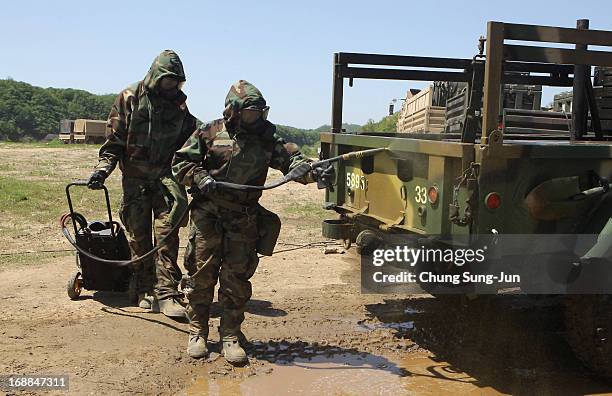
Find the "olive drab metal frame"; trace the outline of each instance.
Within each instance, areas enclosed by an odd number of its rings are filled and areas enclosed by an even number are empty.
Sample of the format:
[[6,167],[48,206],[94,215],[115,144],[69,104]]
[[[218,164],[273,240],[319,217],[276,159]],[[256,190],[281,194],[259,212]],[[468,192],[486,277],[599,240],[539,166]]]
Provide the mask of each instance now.
[[[545,178],[562,178],[592,171],[605,177],[612,174],[612,134],[604,134],[598,124],[597,104],[589,76],[590,66],[612,66],[612,52],[588,49],[588,45],[612,47],[612,32],[587,29],[588,24],[581,19],[575,29],[489,22],[486,37],[480,40],[479,52],[473,58],[450,58],[348,53],[340,52],[333,55],[333,79],[331,133],[321,133],[321,158],[328,158],[358,150],[386,147],[388,151],[365,160],[339,163],[333,191],[326,190],[325,207],[339,214],[341,221],[329,221],[323,225],[324,235],[353,239],[361,229],[428,235],[474,235],[495,229],[501,233],[536,233],[541,221],[528,215],[521,198]],[[466,82],[468,92],[462,127],[451,132],[395,133],[365,132],[356,134],[342,133],[342,116],[345,79],[351,87],[357,79],[371,79]],[[516,84],[570,87],[579,94],[574,106],[570,128],[559,130],[527,126],[515,127],[505,123],[500,127],[500,120],[522,119],[527,123],[538,124],[553,118],[541,111],[510,114],[502,109],[503,84]],[[502,196],[501,208],[494,210],[484,207],[485,198],[492,191]],[[431,187],[438,188],[438,204],[424,203],[419,193]],[[555,48],[522,45],[521,41],[573,44],[576,48]],[[590,112],[592,133],[586,130]]]
[[[592,65],[605,66],[612,66],[612,52],[588,50],[588,45],[612,46],[612,31],[588,30],[588,20],[577,20],[577,28],[567,28],[494,22],[488,22],[487,29],[485,74],[484,80],[483,123],[481,142],[486,144],[490,135],[497,129],[500,104],[499,93],[503,77],[504,65],[513,62],[537,62],[547,65],[558,65],[572,68],[572,83],[574,94],[572,139],[582,139],[586,131],[587,109],[585,105],[585,98],[589,101],[595,127],[596,137],[601,137],[601,128],[598,127],[597,107],[594,103],[590,78],[585,78]],[[576,49],[518,45],[504,43],[506,40],[574,44]],[[569,79],[568,72],[562,76]]]
[[[480,95],[483,95],[482,128],[479,132],[465,127],[460,140],[465,143],[475,143],[479,136],[481,144],[487,144],[491,133],[497,129],[499,124],[501,93],[501,84],[527,84],[564,87],[573,87],[577,96],[574,100],[574,120],[573,124],[571,138],[576,139],[586,139],[586,117],[590,109],[597,140],[602,137],[590,78],[585,78],[591,65],[612,66],[612,52],[588,50],[588,45],[612,46],[612,31],[588,30],[588,21],[579,20],[577,29],[544,26],[491,22],[487,24],[486,52],[471,59],[407,56],[337,52],[333,58],[333,76],[331,133],[342,133],[342,118],[344,87],[344,79],[349,79],[349,86],[353,86],[354,79],[372,79],[467,82],[473,95],[467,114],[480,114]],[[508,40],[576,44],[576,49],[528,46],[504,43]],[[420,136],[438,140],[440,136],[436,136]]]
[[[334,56],[333,73],[331,133],[342,133],[342,117],[344,90],[344,79],[349,79],[349,86],[353,86],[354,79],[376,79],[397,80],[465,82],[469,84],[470,91],[482,93],[483,75],[485,67],[485,62],[481,57],[477,56],[472,59],[427,57],[350,53],[336,53]],[[574,80],[569,76],[573,71],[573,67],[569,65],[557,65],[533,62],[505,62],[501,82],[511,84],[524,84],[566,87],[572,86]],[[468,143],[474,143],[476,137],[472,130],[463,132],[462,141]],[[474,111],[480,112],[480,96],[470,98],[470,106]],[[385,68],[361,67],[365,66],[385,66]],[[442,71],[438,69],[451,69],[454,71]],[[388,68],[388,66],[400,67],[402,68]],[[362,65],[358,68],[352,65]],[[525,75],[516,72],[529,73]],[[429,137],[436,139],[435,135]]]

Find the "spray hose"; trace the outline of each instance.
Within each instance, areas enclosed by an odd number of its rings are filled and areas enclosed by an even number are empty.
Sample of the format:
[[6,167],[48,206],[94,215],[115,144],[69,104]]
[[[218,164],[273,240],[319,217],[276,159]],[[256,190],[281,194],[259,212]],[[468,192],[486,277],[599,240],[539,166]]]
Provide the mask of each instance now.
[[[305,162],[299,165],[281,178],[264,185],[246,185],[227,182],[215,182],[215,188],[243,191],[260,191],[273,189],[289,182],[300,178],[304,176],[312,170],[318,167],[323,167],[336,162],[362,158],[373,155],[388,150],[385,148],[377,148],[347,153],[327,159],[311,162]],[[70,233],[66,224],[69,218],[73,221],[79,221],[78,213],[75,213],[75,220],[71,214],[66,214],[61,217],[60,222],[64,236],[77,252],[89,258],[98,262],[115,266],[126,266],[138,263],[151,257],[158,252],[160,248],[164,246],[168,237],[176,232],[194,204],[198,200],[193,198],[168,234],[158,242],[154,248],[141,256],[128,260],[113,260],[101,258],[78,246],[75,240]],[[113,223],[109,226],[113,227]]]
[[[95,255],[80,247],[79,247],[68,229],[67,224],[68,219],[75,221],[69,213],[62,216],[60,220],[60,226],[61,224],[63,234],[68,241],[79,253],[84,255],[91,259],[101,263],[107,264],[119,267],[126,266],[138,263],[151,257],[162,247],[165,245],[167,239],[177,231],[180,227],[183,220],[186,217],[190,210],[194,201],[192,200],[168,234],[157,243],[155,247],[143,255],[130,260],[113,260],[105,259]],[[78,218],[79,214],[75,212],[75,218]],[[110,224],[112,228],[114,225]]]
[[375,149],[371,149],[347,153],[327,159],[311,162],[305,162],[299,165],[283,177],[263,186],[238,184],[227,182],[215,182],[215,187],[243,191],[260,191],[272,189],[280,186],[290,181],[298,179],[304,176],[310,171],[318,167],[324,167],[331,163],[366,157],[388,150],[385,148],[377,148]]

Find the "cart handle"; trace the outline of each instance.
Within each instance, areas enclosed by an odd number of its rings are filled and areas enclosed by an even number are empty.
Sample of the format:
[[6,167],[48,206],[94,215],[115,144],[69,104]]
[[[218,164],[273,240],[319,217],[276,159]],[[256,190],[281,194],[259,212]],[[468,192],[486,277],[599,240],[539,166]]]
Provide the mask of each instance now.
[[[70,188],[74,186],[87,186],[88,184],[87,180],[75,180],[67,185],[65,189],[70,212],[71,217],[73,217],[75,212],[74,212],[72,200],[70,194]],[[113,222],[109,195],[108,190],[106,186],[102,185],[101,188],[104,192],[105,196],[107,212],[112,236],[116,238],[116,233],[113,226]],[[73,221],[75,236],[78,232],[76,222]]]

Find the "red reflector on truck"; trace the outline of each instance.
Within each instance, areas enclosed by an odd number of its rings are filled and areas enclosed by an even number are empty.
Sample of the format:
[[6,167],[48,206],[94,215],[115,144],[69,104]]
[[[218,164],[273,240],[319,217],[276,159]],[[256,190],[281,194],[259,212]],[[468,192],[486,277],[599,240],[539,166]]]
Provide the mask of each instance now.
[[496,192],[490,192],[485,198],[485,204],[488,209],[496,209],[500,207],[501,203],[501,196]]

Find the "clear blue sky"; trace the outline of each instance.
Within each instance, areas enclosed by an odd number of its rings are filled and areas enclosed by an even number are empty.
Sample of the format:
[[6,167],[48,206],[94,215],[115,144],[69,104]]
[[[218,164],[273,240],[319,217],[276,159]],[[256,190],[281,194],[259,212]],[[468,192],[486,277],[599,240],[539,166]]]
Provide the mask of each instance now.
[[[433,1],[237,1],[43,1],[37,2],[21,0],[3,3],[0,19],[0,78],[9,77],[43,87],[73,87],[97,93],[115,93],[144,76],[153,58],[162,50],[168,48],[176,50],[184,62],[187,78],[185,89],[191,111],[203,120],[218,118],[222,110],[224,97],[231,83],[238,79],[247,79],[260,88],[271,106],[270,119],[275,122],[305,128],[313,128],[330,121],[332,53],[342,51],[456,57],[470,57],[475,53],[478,36],[485,33],[486,21],[493,20],[573,27],[578,18],[590,18],[592,28],[612,30],[612,2],[603,0],[579,1],[528,1],[518,0],[496,1]],[[410,82],[395,82],[356,80],[355,87],[346,90],[344,121],[362,124],[370,118],[378,119],[385,115],[390,99],[404,96]]]

